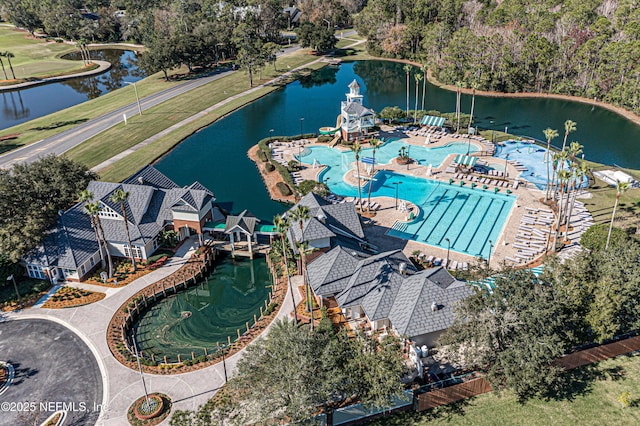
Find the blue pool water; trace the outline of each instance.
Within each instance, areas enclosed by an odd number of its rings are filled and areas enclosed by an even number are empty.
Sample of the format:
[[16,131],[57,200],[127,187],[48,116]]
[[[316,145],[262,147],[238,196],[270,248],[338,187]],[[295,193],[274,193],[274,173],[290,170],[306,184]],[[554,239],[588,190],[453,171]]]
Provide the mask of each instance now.
[[[524,143],[520,141],[509,140],[504,142],[504,146],[498,146],[496,152],[496,157],[504,159],[508,153],[510,160],[518,161],[528,168],[519,175],[521,177],[532,183],[539,189],[543,190],[547,184],[547,168],[546,155],[547,149],[534,144]],[[583,187],[588,186],[588,179],[583,179]],[[550,173],[553,174],[553,168],[550,163]]]

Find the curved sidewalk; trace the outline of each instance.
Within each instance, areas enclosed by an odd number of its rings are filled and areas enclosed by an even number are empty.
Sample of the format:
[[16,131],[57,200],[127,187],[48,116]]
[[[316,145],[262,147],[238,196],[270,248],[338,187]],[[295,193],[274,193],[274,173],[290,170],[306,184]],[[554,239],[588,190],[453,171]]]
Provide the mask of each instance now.
[[[190,256],[197,247],[197,239],[191,238],[184,243],[173,258],[165,266],[142,277],[113,293],[101,301],[81,307],[68,309],[29,309],[20,313],[7,315],[9,318],[22,316],[27,317],[35,315],[42,318],[49,318],[68,325],[79,334],[81,338],[88,340],[99,356],[98,362],[104,366],[106,377],[105,399],[107,406],[98,424],[118,426],[127,423],[126,417],[129,406],[137,398],[143,394],[139,373],[120,364],[112,355],[107,345],[106,336],[108,325],[115,311],[130,297],[143,288],[176,271]],[[194,410],[211,398],[224,383],[224,375],[222,363],[218,363],[204,369],[176,375],[157,375],[145,374],[146,385],[150,392],[164,392],[172,398],[175,410]],[[289,290],[276,318],[290,317],[293,307]],[[227,373],[231,375],[244,349],[226,359]],[[271,327],[272,322],[265,330]]]
[[109,70],[112,65],[110,62],[98,60],[92,60],[91,62],[99,65],[99,68],[73,74],[44,78],[32,81],[29,81],[22,83],[5,86],[0,86],[0,92],[7,91],[17,90],[30,87],[53,83],[78,78],[100,74]]

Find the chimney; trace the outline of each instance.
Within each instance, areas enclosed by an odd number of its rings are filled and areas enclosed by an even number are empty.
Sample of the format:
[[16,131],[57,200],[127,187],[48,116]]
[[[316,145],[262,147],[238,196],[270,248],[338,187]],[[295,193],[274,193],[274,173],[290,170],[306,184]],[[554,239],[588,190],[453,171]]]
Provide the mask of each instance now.
[[144,185],[144,180],[142,176],[139,176],[137,179],[137,180],[140,185]]
[[431,305],[431,308],[432,312],[436,312],[438,310],[438,306],[434,300]]
[[407,266],[408,265],[404,262],[403,262],[399,264],[399,272],[403,275],[405,275]]

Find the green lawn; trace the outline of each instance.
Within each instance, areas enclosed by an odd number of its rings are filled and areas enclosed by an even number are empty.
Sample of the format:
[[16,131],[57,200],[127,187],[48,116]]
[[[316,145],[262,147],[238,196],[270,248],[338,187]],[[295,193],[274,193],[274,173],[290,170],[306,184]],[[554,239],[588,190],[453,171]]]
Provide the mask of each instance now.
[[[95,137],[68,153],[72,157],[92,165],[97,164],[159,132],[172,125],[234,94],[242,92],[248,88],[248,79],[244,73],[237,73],[211,83],[197,90],[198,97],[194,99],[188,93],[176,98],[171,102],[153,108],[155,116],[149,118],[147,113],[141,117],[137,115],[126,127],[131,127],[135,120],[148,120],[143,128],[131,135],[123,124],[118,125]],[[101,179],[107,181],[121,181],[143,166],[159,158],[189,135],[250,102],[276,90],[279,86],[269,86],[230,102],[201,118],[179,128],[133,153],[100,172]],[[302,52],[278,60],[277,65],[279,70],[294,68],[314,60],[317,58]],[[318,69],[327,64],[317,63],[305,68],[305,73]],[[116,140],[123,140],[116,152],[110,146]],[[273,68],[269,71],[265,70],[262,78],[272,77]],[[92,150],[99,151],[101,154],[94,154]]]
[[[640,355],[619,357],[574,370],[569,373],[574,380],[574,384],[566,394],[547,399],[533,399],[521,405],[511,392],[491,393],[422,413],[401,414],[378,420],[375,425],[421,426],[432,425],[471,425],[475,426],[492,425],[552,425],[556,426],[595,425],[640,425]],[[621,392],[630,392],[633,405],[627,408],[621,408],[618,398]]]
[[[33,297],[42,291],[48,289],[51,285],[47,280],[39,280],[26,277],[16,277],[16,280],[20,294],[24,302]],[[17,298],[14,286],[12,282],[8,282],[0,284],[0,307],[17,301]]]
[[[591,213],[596,223],[608,223],[611,219],[612,212],[615,201],[616,189],[608,185],[597,178],[588,191],[593,195],[591,199],[581,199],[585,206]],[[631,227],[640,226],[640,189],[630,189],[621,195],[616,215],[615,225],[624,229]]]
[[[75,46],[65,43],[47,42],[42,39],[37,39],[31,36],[28,32],[5,26],[0,26],[0,44],[3,50],[8,50],[16,56],[11,60],[17,80],[32,77],[42,77],[81,69],[83,65],[82,61],[72,61],[60,59],[59,56],[77,50]],[[13,79],[6,58],[2,58],[7,72],[8,78]],[[0,84],[4,79],[4,74],[0,73]]]

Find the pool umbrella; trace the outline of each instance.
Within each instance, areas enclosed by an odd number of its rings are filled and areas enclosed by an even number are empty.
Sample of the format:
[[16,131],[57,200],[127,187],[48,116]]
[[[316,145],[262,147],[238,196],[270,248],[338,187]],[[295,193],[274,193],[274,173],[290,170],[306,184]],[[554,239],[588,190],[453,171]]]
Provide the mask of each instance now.
[[483,186],[483,189],[487,190],[485,189],[487,189],[487,185],[485,183]]
[[460,182],[460,186],[462,186],[466,183],[465,182],[461,180]]
[[499,192],[499,188],[497,187],[494,188],[494,193],[495,193]]
[[507,189],[506,192],[507,194],[511,194],[511,190],[509,189]]
[[473,183],[472,181],[471,186],[473,189],[476,185],[476,183],[474,182]]
[[449,180],[449,184],[452,184],[453,183],[453,179],[451,177]]

